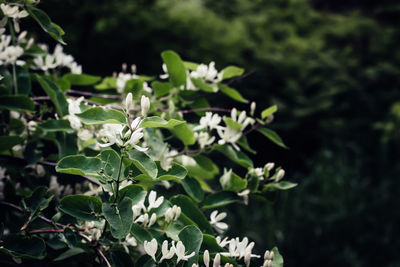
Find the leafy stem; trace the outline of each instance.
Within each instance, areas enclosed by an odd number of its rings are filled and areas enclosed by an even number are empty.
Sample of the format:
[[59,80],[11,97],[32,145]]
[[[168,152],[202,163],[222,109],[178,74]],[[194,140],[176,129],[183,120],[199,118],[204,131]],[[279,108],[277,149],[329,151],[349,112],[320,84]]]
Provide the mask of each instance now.
[[113,202],[114,203],[116,203],[118,198],[119,192],[120,177],[122,168],[123,156],[124,158],[123,152],[125,151],[122,151],[120,160],[118,172],[116,184],[116,193],[115,198]]

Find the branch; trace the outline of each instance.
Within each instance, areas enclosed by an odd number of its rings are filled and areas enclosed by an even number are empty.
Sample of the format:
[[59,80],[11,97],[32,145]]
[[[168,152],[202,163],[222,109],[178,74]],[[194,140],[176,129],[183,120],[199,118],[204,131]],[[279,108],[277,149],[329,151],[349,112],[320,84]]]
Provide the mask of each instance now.
[[116,95],[105,95],[88,92],[75,90],[69,89],[71,90],[66,91],[67,94],[72,94],[85,96],[96,97],[112,99],[121,100],[121,97]]
[[250,128],[250,129],[243,133],[243,136],[245,136],[250,133],[256,130],[262,126],[262,124],[258,123],[254,125]]
[[188,110],[179,110],[175,111],[176,113],[180,112],[185,114],[188,113],[198,112],[205,111],[215,111],[231,113],[231,109],[220,108],[216,107],[206,107],[204,108],[200,108]]

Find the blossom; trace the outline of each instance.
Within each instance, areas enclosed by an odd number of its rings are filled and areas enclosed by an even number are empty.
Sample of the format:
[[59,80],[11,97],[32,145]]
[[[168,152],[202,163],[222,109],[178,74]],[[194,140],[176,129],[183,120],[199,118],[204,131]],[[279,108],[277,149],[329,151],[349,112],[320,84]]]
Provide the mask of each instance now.
[[210,223],[214,228],[217,232],[221,233],[228,228],[228,225],[226,223],[222,222],[219,221],[223,220],[227,215],[226,211],[219,214],[217,210],[216,210],[212,212],[210,216]]
[[127,246],[137,246],[137,242],[135,238],[136,237],[133,237],[130,233],[126,238],[124,242],[122,244],[127,254],[128,252],[129,254],[129,250]]
[[251,116],[254,116],[255,111],[256,107],[256,102],[253,101],[250,106],[250,112]]
[[209,263],[210,259],[209,252],[208,250],[205,250],[203,256],[203,261],[205,265],[205,267],[209,267]]
[[[78,74],[82,74],[82,67],[75,62],[72,56],[64,53],[61,45],[57,44],[54,49],[53,54],[47,53],[45,56],[39,55],[33,59],[34,64],[31,69],[41,70],[45,72],[49,70],[54,69],[60,67],[66,67],[70,69],[71,73]],[[48,49],[46,45],[41,45],[41,48],[47,52]]]
[[243,202],[244,200],[245,205],[248,205],[248,203],[250,191],[249,189],[246,189],[242,191],[237,193],[237,194],[239,197],[243,197]]
[[11,36],[5,35],[1,35],[0,48],[0,64],[4,64],[5,65],[17,63],[17,65],[21,65],[25,62],[17,60],[20,56],[22,56],[24,51],[23,48],[17,45],[16,46],[10,45],[11,41]]
[[132,110],[134,106],[133,105],[133,97],[132,93],[128,93],[128,94],[125,101],[125,108],[128,113],[131,108]]
[[182,241],[178,241],[178,242],[175,248],[174,247],[177,258],[177,263],[182,260],[187,261],[187,260],[195,255],[195,254],[194,250],[191,254],[187,255],[186,255],[184,243],[183,245]]
[[266,164],[265,163],[264,169],[268,171],[270,171],[274,168],[275,164],[276,163],[270,162]]
[[197,126],[192,130],[208,129],[212,130],[213,129],[223,128],[224,127],[220,126],[219,125],[222,119],[218,114],[214,114],[211,112],[206,112],[205,116],[201,117],[199,123],[201,124]]
[[215,136],[210,137],[210,135],[206,132],[201,132],[199,133],[195,132],[194,135],[198,142],[201,149],[205,148],[207,146],[211,145],[215,140]]
[[167,171],[172,167],[173,157],[177,155],[179,153],[175,150],[169,150],[169,151],[162,153],[162,154],[159,159],[160,161],[161,168]]
[[16,6],[13,6],[2,3],[1,5],[0,3],[0,7],[5,17],[8,17],[13,19],[14,26],[15,32],[19,33],[20,29],[18,21],[21,18],[27,17],[29,14],[26,10],[19,11],[19,7],[15,5]]
[[279,181],[284,177],[285,173],[286,172],[282,169],[280,169],[276,175],[275,181],[276,179],[277,183]]
[[143,95],[142,94],[141,101],[141,114],[143,117],[147,116],[147,113],[150,107],[150,102],[149,98]]
[[150,242],[146,241],[144,241],[144,249],[147,254],[152,257],[155,262],[156,262],[155,254],[156,254],[158,246],[157,241],[154,237]]
[[217,244],[221,247],[224,247],[229,244],[230,241],[228,241],[228,237],[225,237],[225,238],[221,240],[221,237],[219,236],[217,236],[216,239]]
[[214,259],[213,263],[213,267],[218,267],[220,266],[220,262],[221,258],[220,260],[221,255],[218,253],[217,253]]
[[181,208],[176,205],[175,204],[172,208],[168,208],[164,216],[165,216],[165,220],[168,222],[174,221],[178,219],[181,213]]
[[158,263],[160,263],[165,259],[170,259],[175,255],[175,251],[174,246],[173,244],[169,250],[168,247],[168,241],[166,240],[164,240],[161,248],[162,256]]
[[146,211],[150,211],[153,208],[157,208],[163,203],[164,199],[163,195],[157,198],[157,192],[152,190],[149,195],[148,198],[149,205],[148,206],[146,210]]
[[241,131],[239,131],[228,126],[222,129],[217,129],[218,135],[219,135],[221,139],[217,142],[222,145],[228,143],[230,143],[235,149],[239,151],[240,149],[237,145],[236,143],[240,138],[242,135]]
[[204,64],[202,64],[198,65],[196,71],[192,71],[190,74],[191,77],[196,78],[201,78],[205,79],[205,80],[213,83],[217,83],[221,81],[223,73],[221,71],[219,74],[215,67],[215,62],[210,62],[208,66]]

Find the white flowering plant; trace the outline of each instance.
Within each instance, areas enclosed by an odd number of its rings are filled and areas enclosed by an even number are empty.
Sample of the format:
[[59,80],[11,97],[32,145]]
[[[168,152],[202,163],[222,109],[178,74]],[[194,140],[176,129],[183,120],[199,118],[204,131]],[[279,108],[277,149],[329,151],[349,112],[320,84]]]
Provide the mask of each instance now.
[[[272,106],[257,114],[255,101],[248,106],[248,111],[229,108],[212,107],[208,100],[220,94],[245,104],[249,102],[235,89],[228,85],[243,75],[244,69],[230,65],[218,72],[214,63],[200,64],[182,60],[177,53],[168,50],[162,53],[162,74],[152,76],[138,75],[133,64],[129,72],[125,63],[121,73],[106,77],[84,74],[81,67],[72,56],[63,52],[63,30],[37,7],[38,1],[0,1],[1,14],[0,27],[0,113],[2,126],[0,132],[0,205],[2,209],[0,231],[0,262],[7,264],[44,265],[59,261],[109,266],[283,266],[283,260],[276,247],[260,255],[252,252],[257,245],[246,237],[228,237],[229,225],[224,221],[229,213],[221,210],[230,205],[248,205],[251,197],[266,198],[270,192],[293,188],[296,184],[282,180],[285,174],[283,169],[270,162],[263,167],[255,167],[249,155],[256,154],[247,141],[248,135],[261,134],[282,147],[286,147],[279,135],[268,127],[278,107]],[[52,52],[47,45],[39,43],[24,30],[24,20],[30,22],[35,21],[58,42]],[[233,163],[224,167],[213,159],[224,156]]]

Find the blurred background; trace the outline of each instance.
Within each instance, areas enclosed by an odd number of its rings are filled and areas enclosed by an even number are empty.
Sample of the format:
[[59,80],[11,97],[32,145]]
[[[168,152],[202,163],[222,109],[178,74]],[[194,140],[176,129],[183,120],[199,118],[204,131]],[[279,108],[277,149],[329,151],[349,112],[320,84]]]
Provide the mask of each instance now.
[[[297,188],[279,194],[270,203],[251,200],[249,206],[241,206],[227,219],[232,227],[231,236],[247,236],[255,241],[259,250],[278,246],[285,259],[285,266],[400,266],[400,167],[399,161],[400,113],[400,2],[393,0],[229,0],[122,0],[116,1],[94,0],[43,0],[41,6],[65,31],[66,51],[74,56],[88,74],[108,75],[121,70],[121,63],[137,64],[139,74],[162,73],[160,51],[173,49],[185,60],[208,63],[214,59],[218,70],[229,64],[240,66],[253,73],[232,85],[248,99],[257,101],[258,111],[277,103],[279,110],[271,127],[279,133],[290,149],[286,150],[269,143],[261,136],[254,136],[250,141],[260,152],[253,158],[259,167],[273,160],[286,169],[286,179],[299,184]],[[40,40],[55,43],[41,35]],[[226,107],[238,104],[226,102]],[[243,109],[249,106],[238,106]]]

